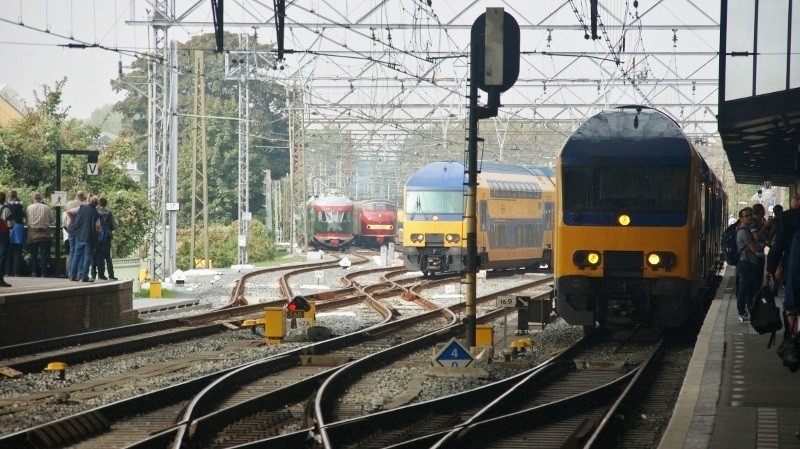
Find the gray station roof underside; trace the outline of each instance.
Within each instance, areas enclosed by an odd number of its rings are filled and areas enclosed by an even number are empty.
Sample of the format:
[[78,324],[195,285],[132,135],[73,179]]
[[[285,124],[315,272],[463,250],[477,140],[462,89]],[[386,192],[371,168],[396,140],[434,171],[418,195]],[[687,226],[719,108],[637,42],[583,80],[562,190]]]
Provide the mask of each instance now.
[[800,13],[796,1],[746,2],[722,0],[720,18],[720,48],[719,131],[732,171],[738,183],[788,186],[798,185],[800,179],[800,53]]
[[748,184],[762,184],[766,182],[778,186],[790,186],[800,182],[800,147],[800,88],[725,102],[720,105],[719,129],[732,171],[737,182]]

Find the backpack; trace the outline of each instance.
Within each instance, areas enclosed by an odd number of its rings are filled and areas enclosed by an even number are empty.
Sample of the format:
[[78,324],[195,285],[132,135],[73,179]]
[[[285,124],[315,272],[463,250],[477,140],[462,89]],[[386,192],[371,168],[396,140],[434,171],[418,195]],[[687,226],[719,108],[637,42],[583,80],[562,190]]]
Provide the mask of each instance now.
[[111,230],[109,225],[107,221],[110,214],[100,218],[101,228],[98,234],[97,240],[98,244],[103,245],[109,245],[111,238]]
[[7,220],[2,218],[3,216],[3,210],[7,208],[4,204],[4,206],[0,206],[0,236],[6,236],[10,234],[10,229],[9,231]]
[[722,238],[722,251],[725,262],[729,265],[735,266],[738,262],[740,258],[740,253],[738,250],[736,241],[737,229],[737,223],[729,225],[724,232]]
[[776,305],[772,288],[768,280],[754,300],[754,302],[749,311],[751,319],[750,321],[754,330],[760,334],[771,333],[771,337],[767,346],[769,350],[775,339],[775,332],[783,328],[783,321],[780,310]]

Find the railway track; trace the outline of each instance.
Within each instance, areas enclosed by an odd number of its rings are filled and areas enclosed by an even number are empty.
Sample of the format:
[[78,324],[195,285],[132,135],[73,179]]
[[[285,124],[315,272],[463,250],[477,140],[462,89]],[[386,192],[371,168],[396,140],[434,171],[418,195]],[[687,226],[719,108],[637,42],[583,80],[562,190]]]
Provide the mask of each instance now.
[[[455,395],[366,416],[356,420],[348,420],[319,424],[323,448],[447,447],[464,447],[464,442],[469,440],[469,447],[573,447],[568,444],[569,435],[578,435],[585,424],[602,411],[604,406],[595,405],[595,395],[605,404],[614,402],[619,385],[641,366],[657,344],[651,339],[643,344],[634,344],[631,350],[616,353],[615,358],[609,355],[608,342],[587,337],[544,363],[507,379]],[[276,445],[267,445],[265,440],[259,447],[279,447],[280,443],[275,438]],[[508,446],[503,446],[504,435],[508,435]],[[602,361],[595,360],[602,354]]]
[[[82,432],[91,429],[104,435],[107,428],[105,422],[110,427],[120,412],[104,407],[95,411],[82,414],[25,432],[25,440],[37,441],[44,447],[58,447],[67,439],[81,438]],[[231,370],[224,370],[218,373],[203,376],[201,380],[186,382],[172,392],[162,391],[157,392],[158,400],[153,400],[150,395],[143,395],[122,407],[127,410],[140,410],[148,423],[154,423],[165,422],[166,418],[159,418],[160,412],[148,409],[155,403],[170,402],[163,407],[166,414],[172,414],[176,403],[184,402],[176,399],[168,400],[166,398],[195,394],[197,389],[204,383],[212,382],[214,378],[223,376]],[[390,295],[393,287],[399,292],[404,290],[399,284],[408,284],[415,288],[420,286],[421,280],[411,278],[391,282],[386,286],[372,286],[365,288],[372,291],[377,295]],[[289,351],[276,359],[304,354],[324,352],[325,346],[333,343],[323,343],[319,345],[310,345],[303,350]],[[343,303],[355,301],[360,294],[355,296],[346,296],[336,299],[336,292],[326,292],[335,298],[321,301],[322,306],[319,310],[324,310],[326,303],[333,307],[336,302]],[[105,447],[114,447],[111,442],[117,437],[103,437],[111,439],[94,442]],[[319,363],[320,358],[310,359],[306,357],[299,362],[311,365]],[[142,425],[141,430],[149,435],[157,432],[147,425]],[[139,425],[121,424],[121,428],[139,428]],[[377,339],[381,338],[380,332],[376,332],[368,338]],[[19,436],[14,437],[10,435],[7,441],[11,441]],[[391,312],[387,308],[386,315],[391,318]],[[436,282],[426,281],[427,284],[435,285]],[[324,363],[330,365],[330,356]],[[264,367],[272,364],[264,362]],[[357,291],[361,287],[352,287]],[[276,368],[264,368],[271,371]],[[292,375],[287,375],[287,379],[291,379]],[[299,377],[308,377],[304,374]],[[185,407],[185,404],[177,406]],[[75,436],[76,432],[81,435]]]

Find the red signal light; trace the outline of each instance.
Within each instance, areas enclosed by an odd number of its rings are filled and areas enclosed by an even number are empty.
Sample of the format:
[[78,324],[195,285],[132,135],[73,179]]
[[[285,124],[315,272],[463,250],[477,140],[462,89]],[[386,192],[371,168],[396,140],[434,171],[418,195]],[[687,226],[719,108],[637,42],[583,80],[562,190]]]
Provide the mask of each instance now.
[[296,296],[288,303],[286,307],[289,312],[298,311],[307,312],[311,310],[311,306],[309,302],[305,298],[301,296]]

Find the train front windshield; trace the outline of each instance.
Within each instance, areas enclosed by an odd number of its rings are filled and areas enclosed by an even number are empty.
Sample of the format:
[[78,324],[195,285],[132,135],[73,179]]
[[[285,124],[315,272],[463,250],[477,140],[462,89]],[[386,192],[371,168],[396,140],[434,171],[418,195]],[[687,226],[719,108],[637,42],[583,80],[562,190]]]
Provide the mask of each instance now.
[[685,212],[688,204],[688,166],[644,165],[642,166],[562,166],[562,174],[563,208],[565,213],[618,212],[635,212],[668,213]]
[[347,232],[352,232],[352,227],[351,212],[347,211],[326,211],[318,210],[317,213],[318,231]]
[[396,210],[396,206],[394,204],[384,203],[368,203],[363,206],[363,210],[374,211],[392,211]]
[[413,219],[413,214],[464,214],[464,193],[461,191],[408,191],[405,204],[405,214],[408,219]]

